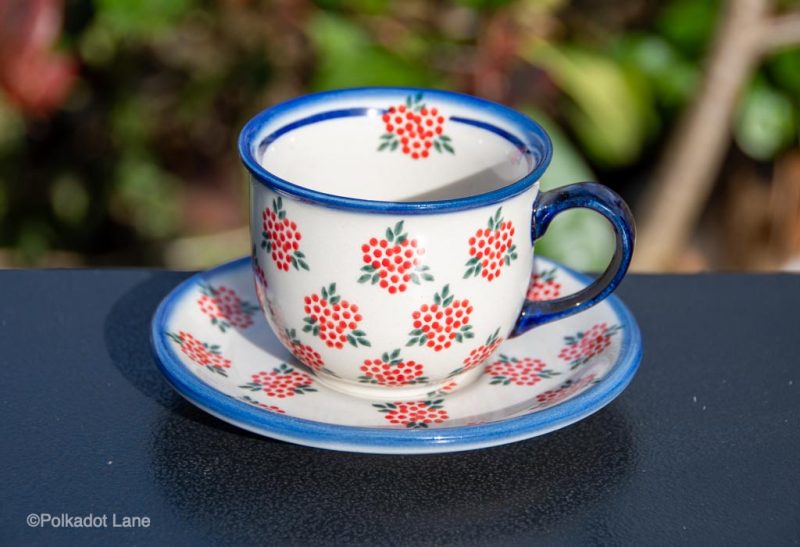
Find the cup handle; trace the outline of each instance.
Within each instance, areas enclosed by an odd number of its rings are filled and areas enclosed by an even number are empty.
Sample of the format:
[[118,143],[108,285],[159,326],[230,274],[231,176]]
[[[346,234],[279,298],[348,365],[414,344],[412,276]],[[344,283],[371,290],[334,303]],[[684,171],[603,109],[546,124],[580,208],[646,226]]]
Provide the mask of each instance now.
[[616,243],[613,258],[604,273],[587,287],[573,294],[549,301],[526,301],[511,335],[517,336],[536,326],[572,315],[595,305],[610,295],[623,278],[628,268],[633,252],[635,236],[635,227],[632,215],[627,205],[618,194],[606,187],[594,182],[582,182],[540,193],[533,208],[532,237],[534,242],[544,234],[553,218],[563,211],[574,208],[587,208],[602,214],[611,224],[615,233]]

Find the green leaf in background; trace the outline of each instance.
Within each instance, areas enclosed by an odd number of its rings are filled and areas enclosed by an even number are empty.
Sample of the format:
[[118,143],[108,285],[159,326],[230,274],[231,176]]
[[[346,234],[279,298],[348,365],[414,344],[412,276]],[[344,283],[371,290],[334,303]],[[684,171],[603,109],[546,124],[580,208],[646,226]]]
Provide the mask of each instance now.
[[35,264],[51,247],[54,234],[52,228],[42,220],[35,218],[29,218],[24,221],[20,227],[18,239],[15,246],[21,262],[27,264]]
[[765,61],[765,65],[766,71],[772,81],[784,91],[797,99],[800,99],[800,48],[794,48],[785,50],[775,54]]
[[537,43],[522,53],[528,61],[546,71],[572,103],[563,107],[564,115],[587,151],[598,163],[609,165],[623,165],[633,162],[638,156],[648,132],[648,126],[655,118],[652,102],[647,95],[647,89],[640,84],[610,57],[575,46],[557,46]]
[[366,14],[377,14],[384,13],[390,5],[389,0],[314,0],[315,4],[324,9],[333,10],[345,10]]
[[679,48],[684,54],[696,59],[702,56],[715,27],[720,9],[720,0],[672,0],[661,12],[656,22],[656,26],[660,34]]
[[501,8],[515,1],[516,0],[457,0],[458,3],[471,8],[476,9],[484,10]]
[[330,13],[318,12],[308,24],[308,35],[318,56],[317,70],[313,80],[313,86],[316,90],[359,86],[380,85],[395,85],[428,86],[436,84],[423,63],[415,63],[400,57],[375,44],[365,31],[351,20]]
[[148,104],[138,95],[132,94],[116,104],[111,112],[111,124],[114,138],[118,143],[126,148],[127,153],[146,148],[149,143],[155,119],[148,110]]
[[7,149],[9,149],[21,142],[25,131],[25,126],[22,115],[10,105],[0,95],[0,156]]
[[767,160],[772,158],[780,151],[791,144],[796,134],[793,105],[788,97],[767,84],[762,78],[757,78],[747,90],[739,107],[735,125],[735,140],[742,150],[752,157],[758,160]]
[[95,8],[97,12],[97,20],[120,38],[136,40],[154,37],[161,33],[169,30],[188,10],[194,4],[194,0],[95,0]]
[[116,36],[109,26],[96,19],[80,36],[78,42],[78,48],[82,61],[91,66],[98,67],[106,66],[112,60],[117,49]]
[[[597,272],[605,269],[613,253],[614,247],[614,237],[612,229],[604,218],[591,211],[578,209],[565,212],[555,218],[545,234],[536,244],[536,254],[551,258],[577,270]],[[576,182],[593,180],[594,176],[584,160],[554,123],[531,107],[524,107],[522,110],[543,126],[550,136],[553,144],[553,156],[550,166],[541,180],[540,188],[545,191]]]
[[636,71],[646,82],[652,92],[664,106],[672,108],[680,107],[688,101],[696,88],[698,80],[698,69],[696,64],[687,60],[667,41],[655,35],[631,35],[620,38],[613,47],[613,53],[616,59],[631,70]]
[[117,175],[113,190],[109,209],[114,217],[123,222],[132,225],[143,237],[155,239],[168,237],[174,234],[179,224],[177,191],[179,187],[178,182],[166,172],[162,171],[151,158],[130,154],[123,158],[118,166]]
[[90,198],[85,186],[81,180],[76,176],[72,174],[65,174],[56,178],[50,188],[50,198],[53,211],[59,219],[68,224],[77,225],[84,221],[89,208]]

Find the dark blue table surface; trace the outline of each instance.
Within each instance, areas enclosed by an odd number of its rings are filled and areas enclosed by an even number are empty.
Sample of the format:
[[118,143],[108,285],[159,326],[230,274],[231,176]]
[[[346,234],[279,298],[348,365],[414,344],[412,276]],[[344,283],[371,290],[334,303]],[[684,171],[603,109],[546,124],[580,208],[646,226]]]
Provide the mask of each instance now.
[[[157,372],[149,349],[148,324],[158,301],[187,274],[146,270],[0,271],[1,409],[0,485],[0,545],[367,544],[622,544],[771,545],[800,543],[800,276],[780,275],[629,276],[618,292],[640,320],[646,351],[639,373],[625,393],[608,407],[580,423],[537,439],[475,452],[405,457],[337,453],[276,442],[239,430],[201,412],[175,394]],[[30,528],[25,519],[30,514],[108,515],[108,528],[78,529]],[[150,527],[128,529],[110,527],[113,516],[148,516]]]

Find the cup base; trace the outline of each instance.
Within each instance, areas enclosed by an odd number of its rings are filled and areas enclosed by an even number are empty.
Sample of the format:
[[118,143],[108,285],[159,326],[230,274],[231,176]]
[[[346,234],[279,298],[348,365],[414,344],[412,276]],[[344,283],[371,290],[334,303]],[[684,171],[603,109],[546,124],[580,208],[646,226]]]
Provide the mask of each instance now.
[[423,400],[451,393],[473,383],[483,374],[485,363],[480,366],[466,372],[437,383],[428,383],[403,387],[390,387],[359,383],[343,380],[330,375],[318,374],[315,379],[324,386],[349,396],[357,397],[369,400],[397,402],[398,401]]

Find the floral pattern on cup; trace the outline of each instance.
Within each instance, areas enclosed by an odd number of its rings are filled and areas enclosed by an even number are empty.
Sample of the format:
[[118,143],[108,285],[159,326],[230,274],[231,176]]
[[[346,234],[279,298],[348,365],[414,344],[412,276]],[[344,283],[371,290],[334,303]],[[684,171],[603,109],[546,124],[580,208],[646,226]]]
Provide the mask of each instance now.
[[[388,389],[419,389],[420,395],[389,395],[389,401],[348,396],[319,382],[333,376],[325,361],[329,355],[339,355],[336,350],[330,350],[299,328],[283,327],[276,331],[281,342],[299,359],[290,361],[275,340],[259,342],[261,335],[270,331],[271,313],[254,315],[254,324],[246,330],[232,329],[223,334],[196,305],[203,285],[229,288],[244,300],[253,301],[261,282],[254,279],[250,261],[241,261],[240,265],[198,278],[180,301],[180,310],[164,323],[171,325],[164,333],[165,342],[172,348],[175,357],[209,386],[249,405],[252,410],[326,422],[329,418],[340,424],[378,428],[425,428],[458,427],[519,415],[521,409],[529,413],[537,412],[587,391],[616,363],[622,347],[618,342],[626,333],[615,325],[624,324],[611,306],[604,305],[592,314],[581,314],[553,324],[549,334],[527,334],[509,341],[501,340],[499,324],[486,331],[483,324],[475,340],[463,343],[462,365],[473,369],[486,365],[485,371],[473,383],[468,375],[461,386],[457,377],[430,383],[427,359],[439,355],[419,347],[409,348],[393,346],[385,346],[377,351],[364,347],[353,365],[356,381],[366,388],[384,386]],[[601,350],[575,369],[559,355],[566,346],[564,339],[591,339],[604,334],[611,336],[611,345],[600,344]],[[579,291],[584,282],[559,268],[557,275],[565,292]],[[547,259],[538,259],[537,264],[543,272],[555,268]],[[390,303],[394,299],[383,291],[377,291],[376,298]],[[294,320],[302,320],[302,309],[296,309]],[[481,400],[480,410],[476,411],[475,400]]]
[[511,221],[504,220],[502,213],[502,207],[499,207],[489,219],[485,228],[480,228],[468,239],[470,257],[465,264],[467,268],[463,276],[465,279],[480,276],[490,282],[501,275],[503,267],[509,265],[518,258],[517,248],[513,241],[516,230]]
[[521,359],[515,357],[511,357],[501,354],[498,360],[487,367],[485,374],[491,378],[490,383],[492,385],[507,386],[511,385],[522,386],[533,386],[543,379],[549,379],[561,373],[548,368],[545,362],[537,358],[526,357]]
[[318,391],[313,386],[313,381],[312,377],[305,373],[301,372],[286,364],[283,363],[269,371],[262,371],[252,375],[252,381],[238,387],[256,392],[263,391],[268,397],[285,398]]
[[557,268],[551,268],[540,272],[536,272],[532,275],[530,284],[526,298],[533,301],[543,301],[552,300],[561,296],[561,284],[557,278]]
[[456,300],[448,284],[439,292],[435,293],[432,304],[424,304],[416,311],[412,312],[412,324],[413,328],[409,333],[410,337],[406,346],[423,345],[437,352],[450,348],[453,342],[461,343],[465,340],[475,337],[469,319],[474,309],[467,298]]
[[297,223],[289,218],[286,211],[283,207],[283,199],[279,196],[272,200],[272,208],[266,208],[262,213],[262,237],[261,246],[276,264],[279,270],[288,271],[290,266],[296,269],[309,270],[305,255],[300,249],[300,243],[302,235],[298,228]]
[[300,362],[316,372],[318,372],[324,369],[324,362],[322,357],[315,349],[308,345],[303,344],[297,336],[295,329],[284,329],[280,340],[289,348],[291,352]]
[[594,357],[600,354],[610,346],[612,337],[618,333],[622,328],[618,325],[613,325],[609,327],[605,322],[596,324],[587,330],[578,332],[572,336],[566,336],[564,339],[566,344],[559,353],[558,357],[570,363],[570,369],[574,369],[589,362]]
[[443,405],[444,399],[404,402],[373,403],[373,406],[386,415],[383,417],[390,423],[394,425],[400,425],[413,429],[428,428],[430,424],[440,424],[449,419],[448,414]]
[[423,281],[434,281],[434,277],[429,271],[429,267],[423,263],[421,258],[425,251],[416,239],[409,239],[408,234],[404,231],[404,221],[400,220],[393,226],[387,227],[383,238],[372,237],[361,246],[363,266],[358,282],[376,284],[390,294],[404,293],[408,288],[410,283],[419,285]]
[[403,154],[408,155],[414,160],[428,158],[432,149],[439,153],[455,153],[451,138],[444,133],[445,118],[436,107],[428,107],[424,102],[424,95],[420,92],[406,97],[405,103],[389,107],[382,116],[385,132],[379,139],[378,151],[384,151],[393,152],[399,149]]
[[359,382],[388,386],[403,386],[427,383],[428,379],[424,375],[424,365],[411,360],[404,360],[401,356],[401,349],[396,349],[391,352],[384,352],[378,359],[366,359],[360,369],[364,373],[359,378]]
[[253,245],[251,252],[251,258],[253,262],[253,268],[257,285],[256,286],[257,291],[267,289],[269,286],[268,280],[266,274],[259,261],[256,247]]
[[201,366],[214,373],[227,377],[226,370],[231,368],[231,361],[223,357],[221,353],[218,345],[205,343],[199,340],[187,332],[183,331],[175,333],[168,333],[167,336],[180,347],[182,353],[188,357],[193,362]]
[[216,326],[224,333],[230,328],[246,329],[254,324],[253,317],[259,310],[258,306],[242,298],[232,289],[223,285],[215,286],[208,284],[201,284],[200,289],[202,294],[197,303],[201,311],[211,318],[211,323]]
[[305,324],[302,331],[318,337],[330,348],[342,349],[347,342],[354,347],[371,345],[365,332],[357,327],[363,318],[359,311],[359,307],[340,297],[336,291],[336,283],[331,283],[326,287],[322,287],[319,294],[315,293],[304,298]]

